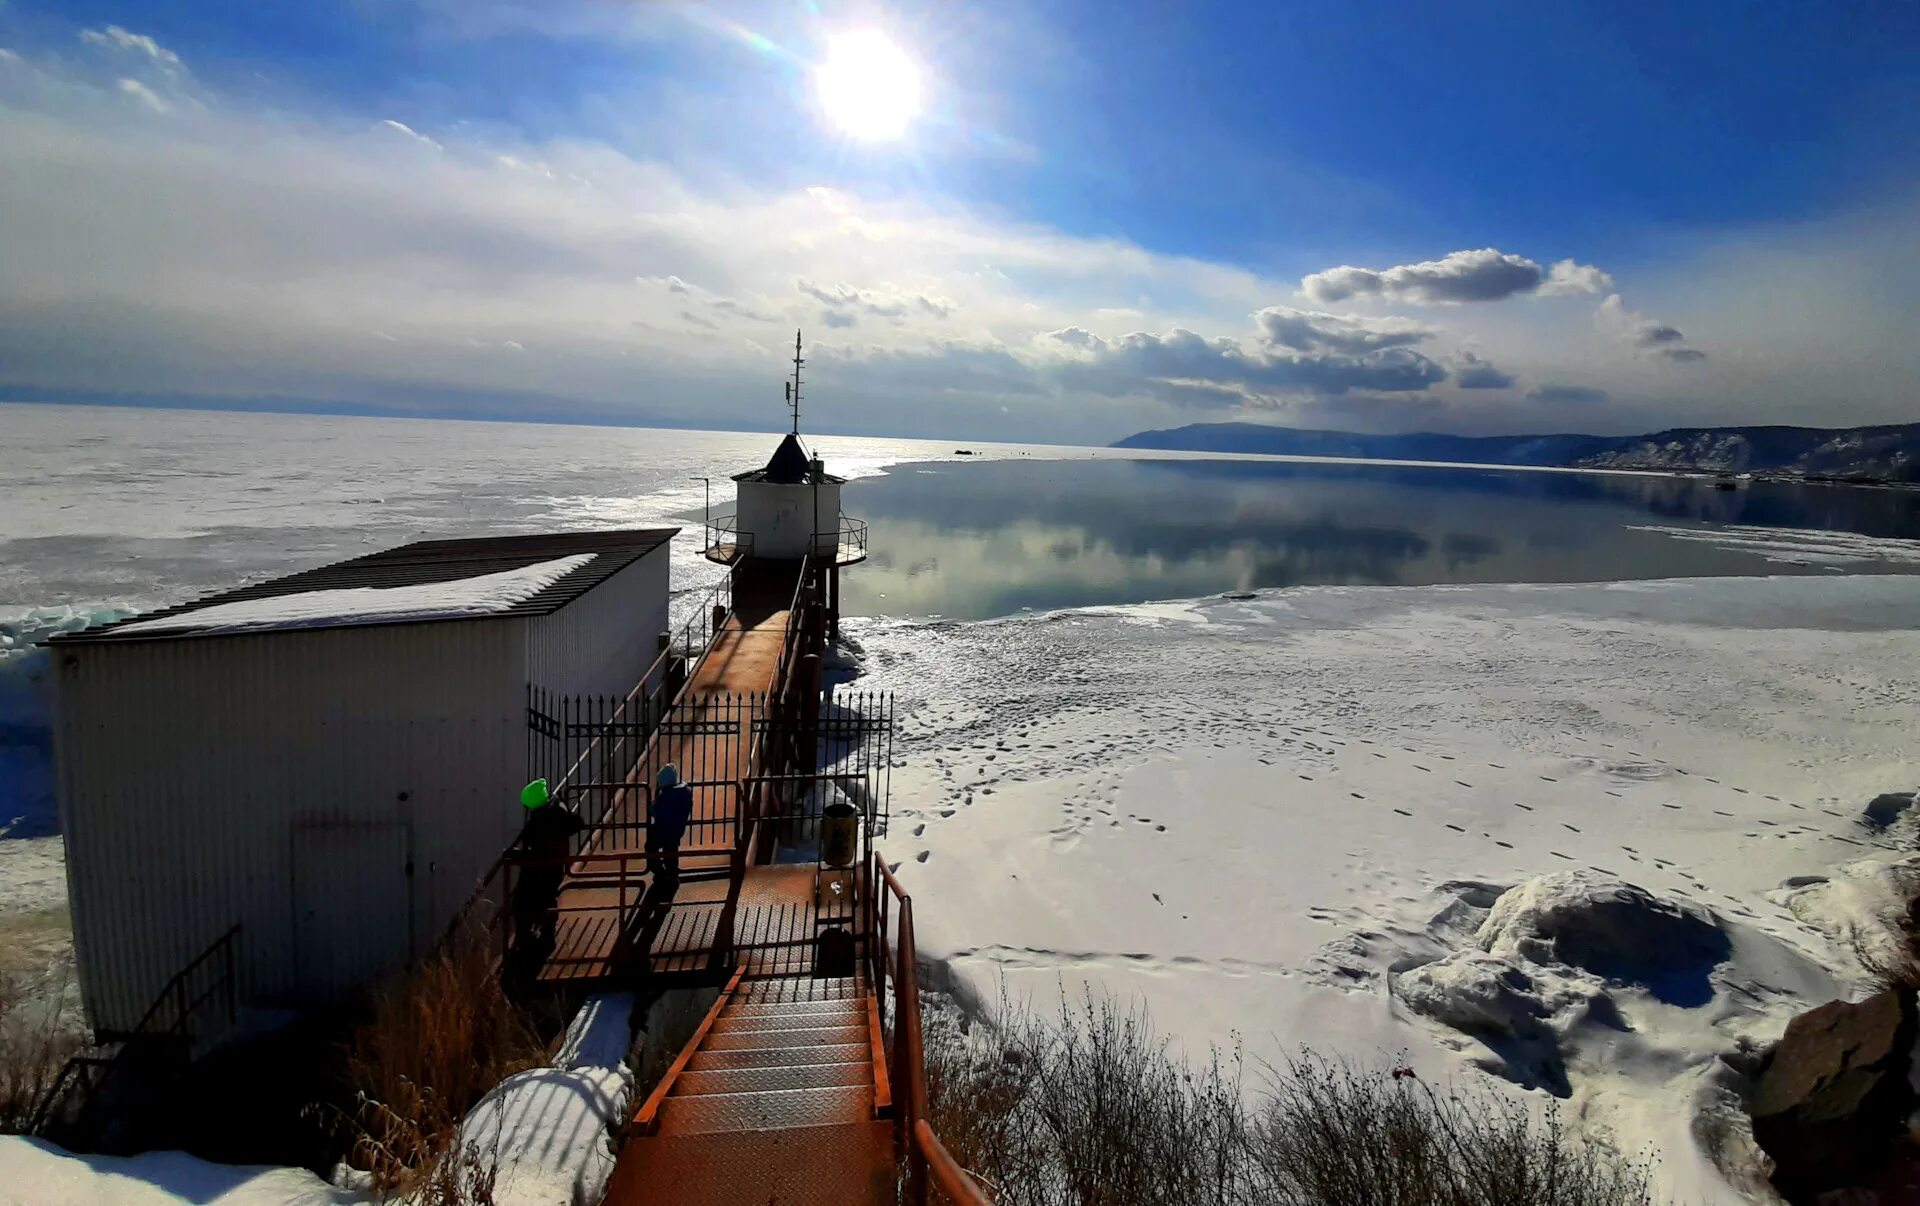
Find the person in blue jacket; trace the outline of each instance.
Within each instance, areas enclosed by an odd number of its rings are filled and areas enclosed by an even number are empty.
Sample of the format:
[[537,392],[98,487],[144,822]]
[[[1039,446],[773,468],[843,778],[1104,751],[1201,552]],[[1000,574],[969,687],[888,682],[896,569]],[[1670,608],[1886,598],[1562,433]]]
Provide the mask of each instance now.
[[694,803],[693,792],[681,779],[677,766],[670,763],[660,769],[650,805],[646,851],[668,856],[653,866],[657,891],[655,907],[663,908],[671,902],[680,881],[678,857],[682,840],[689,825]]

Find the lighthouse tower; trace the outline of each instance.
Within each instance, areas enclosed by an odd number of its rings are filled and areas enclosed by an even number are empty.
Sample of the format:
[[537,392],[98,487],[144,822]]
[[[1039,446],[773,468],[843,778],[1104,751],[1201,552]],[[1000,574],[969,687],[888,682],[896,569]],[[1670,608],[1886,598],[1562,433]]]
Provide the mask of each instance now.
[[706,558],[733,567],[737,582],[746,577],[765,578],[777,574],[781,580],[792,581],[804,560],[825,573],[829,619],[837,630],[840,600],[839,569],[866,559],[866,524],[841,514],[840,495],[845,479],[828,473],[823,462],[808,450],[799,433],[803,361],[800,334],[796,332],[793,376],[785,385],[792,426],[763,467],[732,475],[737,489],[734,515],[708,520]]

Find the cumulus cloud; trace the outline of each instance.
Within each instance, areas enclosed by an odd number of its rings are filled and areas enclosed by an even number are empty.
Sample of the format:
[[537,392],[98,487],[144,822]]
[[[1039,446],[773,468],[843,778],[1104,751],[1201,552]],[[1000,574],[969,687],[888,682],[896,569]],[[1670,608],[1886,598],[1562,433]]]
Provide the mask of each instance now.
[[1589,386],[1553,383],[1543,383],[1529,390],[1526,395],[1529,400],[1548,403],[1583,404],[1595,404],[1605,402],[1611,397],[1606,390]]
[[1413,320],[1395,317],[1372,319],[1301,310],[1274,305],[1260,311],[1254,316],[1262,338],[1269,343],[1298,351],[1326,350],[1349,353],[1360,353],[1392,347],[1410,346],[1432,338],[1439,333],[1438,328]]
[[1196,398],[1214,406],[1229,398],[1244,401],[1303,395],[1337,396],[1356,390],[1390,393],[1419,391],[1446,379],[1446,370],[1426,356],[1405,347],[1389,346],[1354,353],[1324,348],[1300,352],[1267,337],[1263,311],[1261,335],[1251,349],[1237,339],[1205,336],[1179,327],[1161,335],[1137,331],[1110,341],[1075,327],[1048,333],[1038,342],[1061,357],[1045,365],[1052,378],[1070,387],[1105,396],[1122,396],[1145,392],[1179,405],[1192,405]]
[[1471,350],[1462,350],[1457,357],[1458,364],[1454,371],[1454,380],[1460,389],[1474,390],[1511,388],[1516,379],[1510,374],[1503,372],[1491,363]]
[[847,284],[823,285],[800,279],[795,282],[799,292],[840,311],[855,310],[877,317],[898,321],[914,313],[941,319],[951,316],[955,307],[951,301],[919,292],[893,292],[885,290],[858,288]]
[[1600,321],[1638,351],[1679,363],[1698,362],[1706,359],[1706,353],[1686,346],[1684,335],[1678,328],[1626,307],[1617,292],[1604,298],[1599,310]]
[[1305,295],[1327,304],[1368,296],[1420,304],[1447,304],[1496,301],[1520,294],[1593,292],[1612,280],[1600,269],[1565,259],[1548,270],[1532,259],[1491,248],[1455,251],[1439,259],[1377,270],[1343,265],[1303,277],[1300,288]]
[[1549,271],[1547,278],[1536,290],[1542,295],[1598,294],[1613,289],[1613,279],[1609,274],[1594,266],[1579,264],[1569,258],[1554,263]]

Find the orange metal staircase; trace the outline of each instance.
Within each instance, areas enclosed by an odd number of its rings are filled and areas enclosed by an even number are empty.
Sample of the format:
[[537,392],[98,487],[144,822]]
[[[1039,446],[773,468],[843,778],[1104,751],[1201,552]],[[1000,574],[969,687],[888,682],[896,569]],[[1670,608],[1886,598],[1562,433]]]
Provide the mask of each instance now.
[[876,1001],[864,975],[825,980],[794,977],[743,982],[737,972],[683,1051],[636,1114],[606,1199],[608,1206],[647,1203],[892,1203],[896,1194],[891,1100]]

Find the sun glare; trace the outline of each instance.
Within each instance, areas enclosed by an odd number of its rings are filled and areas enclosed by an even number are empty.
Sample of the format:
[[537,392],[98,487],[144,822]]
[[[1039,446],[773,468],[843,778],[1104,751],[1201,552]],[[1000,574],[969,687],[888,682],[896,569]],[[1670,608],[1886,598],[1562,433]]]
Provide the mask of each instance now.
[[815,83],[819,102],[827,118],[847,135],[864,140],[884,140],[902,137],[920,109],[920,76],[913,62],[900,47],[879,32],[869,30],[838,34],[829,41],[826,59],[816,70]]

